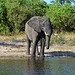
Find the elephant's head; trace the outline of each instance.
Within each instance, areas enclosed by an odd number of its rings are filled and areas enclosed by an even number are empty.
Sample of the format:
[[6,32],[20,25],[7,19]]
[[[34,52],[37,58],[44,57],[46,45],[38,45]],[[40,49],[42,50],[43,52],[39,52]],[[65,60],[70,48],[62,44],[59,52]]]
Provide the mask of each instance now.
[[43,31],[47,37],[47,49],[49,49],[49,45],[50,39],[52,33],[51,22],[49,18],[48,17],[44,17],[36,16],[34,17],[33,17],[27,22],[29,26],[33,28],[36,32],[41,33],[41,31]]
[[47,40],[46,45],[47,43],[46,48],[49,49],[50,40],[52,32],[51,23],[50,18],[46,17],[41,18],[43,19],[43,21],[42,26],[43,24],[42,29],[47,37]]

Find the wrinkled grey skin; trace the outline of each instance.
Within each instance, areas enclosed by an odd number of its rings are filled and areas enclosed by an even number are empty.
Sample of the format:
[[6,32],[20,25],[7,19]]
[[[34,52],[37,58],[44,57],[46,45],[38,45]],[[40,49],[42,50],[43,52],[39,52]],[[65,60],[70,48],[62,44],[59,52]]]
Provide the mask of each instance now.
[[46,48],[49,49],[49,44],[52,32],[50,19],[47,17],[33,16],[35,17],[33,17],[28,21],[27,22],[25,26],[25,31],[27,39],[27,55],[30,55],[30,46],[32,41],[33,44],[32,49],[31,56],[35,56],[36,51],[36,47],[38,43],[39,40],[41,40],[41,48],[40,55],[43,56],[44,56],[44,50],[46,37],[47,34],[47,40],[46,45],[47,43]]
[[38,44],[37,43],[36,50],[36,55],[40,55],[40,53],[42,45],[42,41],[40,39],[40,48],[38,48]]

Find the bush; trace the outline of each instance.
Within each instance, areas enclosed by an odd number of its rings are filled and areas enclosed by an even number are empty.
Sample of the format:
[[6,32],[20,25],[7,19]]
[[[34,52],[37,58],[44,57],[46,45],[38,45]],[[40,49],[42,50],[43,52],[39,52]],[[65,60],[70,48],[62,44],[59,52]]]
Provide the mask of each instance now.
[[63,5],[57,4],[52,4],[54,5],[50,4],[47,4],[45,1],[39,0],[34,1],[36,0],[0,0],[0,34],[9,34],[13,32],[13,33],[17,33],[25,30],[25,24],[31,17],[36,16],[47,16],[51,18],[51,21],[54,29],[56,29],[58,31],[66,31],[64,30],[69,31],[74,31],[75,33],[75,6],[72,6],[68,4]]
[[16,32],[14,33],[18,32],[26,30],[25,29],[25,24],[31,17],[36,15],[40,16],[44,16],[46,12],[46,4],[47,6],[46,2],[38,0],[37,1],[33,0],[1,0],[0,3],[0,16],[1,14],[0,19],[0,32],[5,32],[3,33],[7,32],[7,27],[8,29],[8,31],[11,32]]
[[50,17],[53,25],[53,28],[59,31],[65,30],[70,31],[71,31],[75,30],[75,6],[71,6],[70,4],[59,5],[61,4],[56,4],[52,5],[49,5],[49,9],[47,9],[46,16]]

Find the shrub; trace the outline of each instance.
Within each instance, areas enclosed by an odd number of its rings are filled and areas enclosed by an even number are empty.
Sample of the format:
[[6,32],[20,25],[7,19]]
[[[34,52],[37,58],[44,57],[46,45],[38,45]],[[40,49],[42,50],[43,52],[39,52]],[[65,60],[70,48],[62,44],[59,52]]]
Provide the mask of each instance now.
[[71,31],[75,30],[75,6],[71,6],[70,4],[59,5],[61,4],[56,4],[52,5],[49,5],[49,9],[47,9],[46,16],[50,17],[53,25],[53,28],[59,31],[65,30],[70,31]]

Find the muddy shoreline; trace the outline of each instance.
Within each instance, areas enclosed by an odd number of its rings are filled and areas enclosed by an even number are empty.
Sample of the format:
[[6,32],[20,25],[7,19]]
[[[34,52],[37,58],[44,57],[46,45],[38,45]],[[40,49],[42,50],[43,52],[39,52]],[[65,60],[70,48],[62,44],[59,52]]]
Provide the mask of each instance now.
[[[1,42],[0,40],[0,58],[3,57],[27,57],[26,53],[27,47],[27,43],[25,42],[17,42],[19,43],[13,42]],[[45,47],[45,56],[51,57],[56,56],[68,56],[69,57],[70,56],[75,57],[75,47],[73,46],[50,46],[50,49],[47,50]]]

